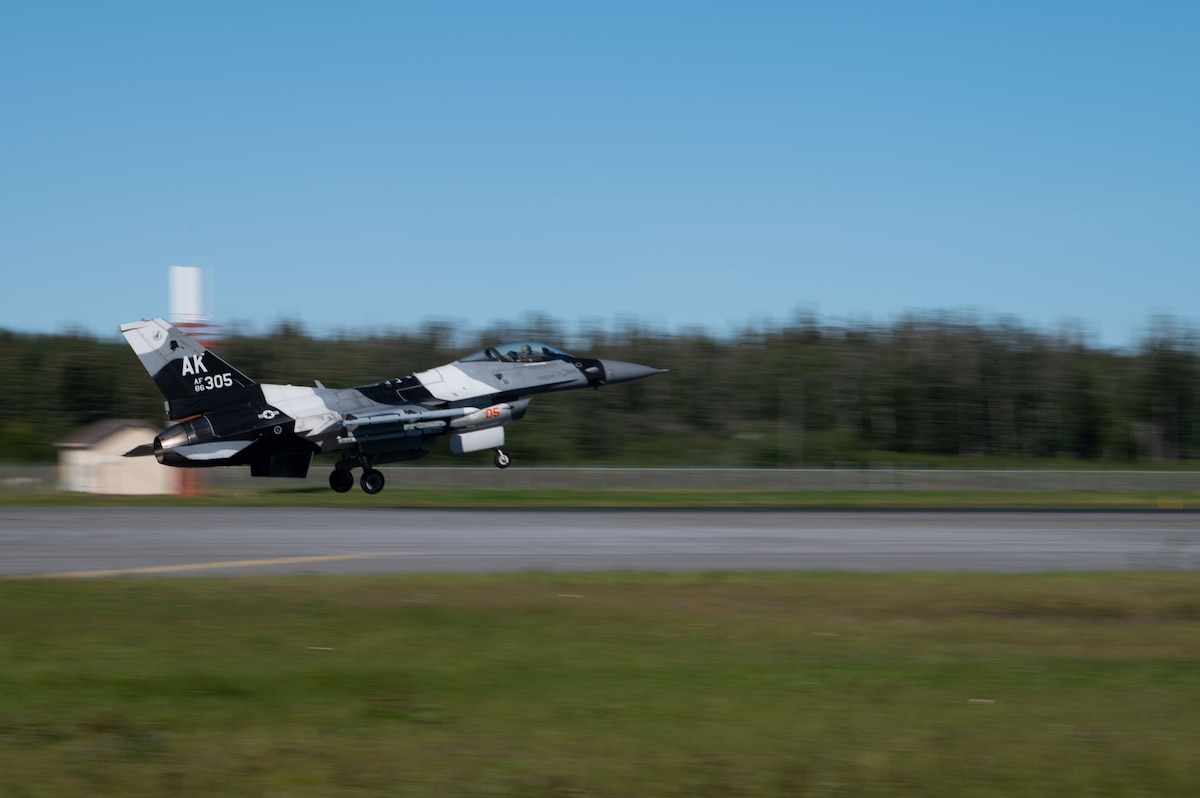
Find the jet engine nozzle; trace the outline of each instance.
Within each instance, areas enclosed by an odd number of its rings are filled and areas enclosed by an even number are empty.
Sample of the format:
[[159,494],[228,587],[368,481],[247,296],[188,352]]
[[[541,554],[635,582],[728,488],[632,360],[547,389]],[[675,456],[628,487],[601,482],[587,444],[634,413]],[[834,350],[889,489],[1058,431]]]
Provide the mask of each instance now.
[[250,444],[253,440],[223,440],[215,434],[211,421],[204,415],[172,425],[162,431],[154,440],[153,446],[156,459],[162,464],[179,467],[190,467],[224,465]]
[[159,463],[170,465],[186,465],[187,458],[180,453],[187,447],[212,441],[216,439],[211,423],[207,417],[202,416],[174,424],[162,431],[154,440],[154,454]]

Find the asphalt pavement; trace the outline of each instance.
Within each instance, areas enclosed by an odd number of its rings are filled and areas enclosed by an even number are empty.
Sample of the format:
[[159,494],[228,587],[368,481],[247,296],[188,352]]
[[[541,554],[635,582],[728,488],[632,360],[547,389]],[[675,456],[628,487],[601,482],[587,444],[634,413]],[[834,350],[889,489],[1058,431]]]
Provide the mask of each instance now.
[[872,571],[927,570],[1022,572],[1073,570],[1182,569],[1200,568],[1200,514],[1166,510],[1141,512],[708,510],[502,509],[444,510],[380,508],[334,509],[182,507],[174,508],[0,508],[0,576],[58,575],[79,577],[136,574],[363,573],[459,572],[726,569],[830,569]]

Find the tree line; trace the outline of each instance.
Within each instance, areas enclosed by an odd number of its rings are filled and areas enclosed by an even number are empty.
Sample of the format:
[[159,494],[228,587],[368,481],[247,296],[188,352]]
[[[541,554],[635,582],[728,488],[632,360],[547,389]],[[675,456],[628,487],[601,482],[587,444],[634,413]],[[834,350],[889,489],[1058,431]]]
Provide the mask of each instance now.
[[[337,387],[365,384],[435,366],[491,343],[524,339],[544,340],[580,354],[644,363],[670,369],[670,373],[627,385],[539,397],[525,420],[509,427],[509,449],[525,464],[617,464],[799,467],[870,461],[921,462],[949,455],[1027,460],[1057,458],[1122,462],[1183,460],[1200,456],[1200,337],[1193,325],[1174,318],[1154,318],[1133,347],[1117,350],[1091,345],[1083,333],[1070,327],[1048,332],[1005,321],[993,322],[952,314],[925,314],[883,324],[829,324],[810,317],[746,328],[722,337],[700,329],[675,333],[631,323],[614,330],[591,327],[570,331],[550,318],[530,318],[518,327],[495,327],[464,334],[443,323],[367,336],[313,337],[297,322],[282,323],[264,334],[230,330],[220,343],[222,357],[256,380]],[[131,350],[118,336],[102,339],[74,333],[49,335],[0,331],[0,439],[6,461],[49,461],[55,457],[54,443],[79,427],[100,418],[139,418],[160,426],[164,422],[162,400]],[[443,447],[431,459],[450,461]]]

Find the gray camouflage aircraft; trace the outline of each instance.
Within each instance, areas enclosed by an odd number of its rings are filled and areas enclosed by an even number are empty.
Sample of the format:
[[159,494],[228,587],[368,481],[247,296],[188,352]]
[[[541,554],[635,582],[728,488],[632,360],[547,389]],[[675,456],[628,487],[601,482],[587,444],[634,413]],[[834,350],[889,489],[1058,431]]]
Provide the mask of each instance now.
[[342,452],[328,480],[333,491],[346,492],[354,485],[353,467],[363,468],[359,483],[364,492],[375,495],[384,487],[384,477],[375,465],[421,458],[436,437],[447,434],[451,451],[457,455],[494,448],[494,465],[505,469],[512,461],[504,449],[504,424],[524,417],[532,395],[627,382],[651,376],[665,370],[627,362],[576,357],[554,347],[531,341],[489,347],[448,364],[406,376],[354,388],[330,389],[317,382],[314,387],[256,383],[181,330],[161,318],[122,324],[119,328],[165,398],[167,417],[172,423],[149,443],[129,451],[126,456],[154,455],[161,464],[179,467],[249,465],[252,476],[306,478],[314,453]]

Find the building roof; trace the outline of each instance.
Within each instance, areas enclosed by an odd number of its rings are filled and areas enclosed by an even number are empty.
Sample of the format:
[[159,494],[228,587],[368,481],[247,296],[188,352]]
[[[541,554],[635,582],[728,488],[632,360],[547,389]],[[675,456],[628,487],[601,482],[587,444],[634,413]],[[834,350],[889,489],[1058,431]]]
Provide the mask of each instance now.
[[156,429],[144,421],[129,419],[102,419],[82,427],[56,443],[59,448],[88,448],[96,445],[113,435],[128,429],[141,429],[156,433]]

